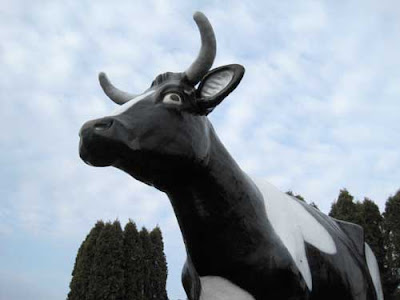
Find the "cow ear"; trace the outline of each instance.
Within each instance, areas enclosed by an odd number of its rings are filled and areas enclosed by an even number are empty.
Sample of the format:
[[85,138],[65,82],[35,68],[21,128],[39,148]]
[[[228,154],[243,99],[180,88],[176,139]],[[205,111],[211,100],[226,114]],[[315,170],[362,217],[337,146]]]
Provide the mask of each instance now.
[[224,98],[236,88],[240,82],[244,74],[245,70],[243,66],[236,64],[230,64],[212,70],[205,75],[200,83],[197,91],[198,93],[198,98],[197,103],[199,107],[203,112],[207,114],[211,112]]

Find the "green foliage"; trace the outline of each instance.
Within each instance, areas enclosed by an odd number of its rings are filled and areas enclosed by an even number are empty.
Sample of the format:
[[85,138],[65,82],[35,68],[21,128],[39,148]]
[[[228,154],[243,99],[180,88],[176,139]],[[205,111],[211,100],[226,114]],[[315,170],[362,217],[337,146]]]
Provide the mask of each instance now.
[[341,189],[337,201],[332,204],[331,209],[329,216],[337,219],[359,224],[361,223],[360,208],[360,203],[354,203],[354,197],[345,189]]
[[161,230],[157,226],[150,234],[145,227],[139,233],[134,222],[130,220],[122,231],[119,221],[105,223],[98,221],[78,250],[70,285],[70,291],[67,298],[69,300],[154,300],[167,300],[166,286],[167,272],[167,266],[165,257]]
[[143,227],[140,232],[139,235],[141,240],[142,246],[143,256],[142,263],[143,267],[142,276],[143,283],[142,290],[143,288],[142,293],[144,297],[144,299],[152,299],[151,281],[152,281],[150,272],[152,256],[152,246],[148,230],[147,229]]
[[95,252],[97,240],[100,233],[105,226],[103,221],[98,221],[95,225],[79,248],[74,267],[72,274],[72,279],[70,285],[70,291],[67,298],[69,300],[76,300],[87,299],[88,290],[89,284],[89,279],[92,268]]
[[167,265],[166,258],[164,254],[164,250],[162,234],[160,229],[161,228],[157,227],[150,232],[150,238],[152,245],[152,256],[150,268],[150,273],[151,283],[150,283],[152,294],[150,299],[159,300],[167,300],[166,286],[167,274]]
[[388,295],[392,293],[400,283],[400,189],[396,194],[388,199],[385,206],[385,211],[383,215],[384,219],[383,223],[384,233],[384,241],[386,249],[385,264],[384,282],[384,286],[385,294]]
[[143,299],[142,295],[143,283],[142,277],[143,267],[142,263],[143,257],[143,253],[141,240],[135,223],[131,220],[125,225],[124,234],[124,255],[125,259],[124,261],[125,277],[124,279],[125,297],[126,300],[139,300]]
[[124,260],[123,243],[123,233],[119,221],[115,221],[114,223],[106,223],[98,238],[96,248],[90,279],[87,299],[94,300],[120,300],[124,299],[124,275],[123,264]]

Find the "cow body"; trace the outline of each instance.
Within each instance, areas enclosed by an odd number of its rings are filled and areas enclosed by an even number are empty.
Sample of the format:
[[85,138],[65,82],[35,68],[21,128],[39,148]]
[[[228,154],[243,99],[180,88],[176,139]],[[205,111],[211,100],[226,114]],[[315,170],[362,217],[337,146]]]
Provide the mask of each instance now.
[[96,166],[113,166],[126,172],[135,178],[166,193],[170,200],[182,232],[188,255],[182,274],[183,285],[190,300],[264,300],[271,299],[382,300],[378,268],[372,252],[364,243],[362,229],[356,225],[335,220],[279,191],[270,184],[254,182],[242,171],[220,141],[207,116],[225,97],[237,87],[244,73],[244,67],[235,64],[223,66],[209,71],[214,59],[216,50],[215,37],[211,26],[204,14],[196,13],[195,19],[201,34],[202,48],[195,62],[183,73],[167,73],[157,76],[149,88],[138,96],[120,91],[112,85],[104,73],[100,73],[100,83],[107,95],[121,107],[109,116],[84,123],[80,133],[80,157],[89,164]]
[[[183,271],[183,282],[190,299],[207,299],[207,289],[216,290],[219,285],[212,286],[212,278],[217,282],[230,284],[220,284],[223,291],[229,287],[234,295],[236,291],[243,293],[237,299],[247,299],[248,295],[257,299],[381,299],[381,292],[375,288],[366,261],[362,239],[362,229],[356,225],[343,223],[342,226],[354,227],[361,236],[349,236],[336,221],[310,206],[281,192],[268,183],[259,182],[255,183],[240,169],[221,144],[215,139],[213,144],[219,151],[213,151],[204,172],[192,170],[185,176],[193,178],[174,190],[167,192],[176,213],[190,258]],[[202,288],[203,283],[205,278],[208,288]]]
[[[281,196],[287,198],[286,202],[294,202],[290,204],[314,220],[317,227],[326,229],[325,233],[332,239],[335,251],[328,253],[322,250],[327,244],[312,245],[301,239],[303,232],[298,230],[279,232],[287,237],[291,236],[299,243],[295,246],[305,247],[305,257],[301,251],[290,253],[282,239],[284,237],[278,234],[277,251],[271,254],[270,247],[266,247],[258,252],[257,259],[252,264],[253,257],[244,255],[240,258],[246,263],[238,265],[234,261],[217,263],[213,261],[214,265],[208,267],[213,270],[219,267],[229,266],[229,275],[212,271],[207,275],[206,271],[203,276],[197,275],[202,285],[197,285],[199,297],[189,299],[216,299],[220,300],[229,299],[241,300],[254,299],[362,299],[383,299],[382,290],[379,279],[379,270],[366,264],[367,257],[359,252],[354,245],[354,241],[342,230],[335,220],[325,215],[311,207],[281,192]],[[186,288],[189,290],[197,287],[190,285],[198,280],[193,270],[189,273],[188,268],[196,269],[190,260],[190,267],[186,266],[183,271],[183,278],[189,275],[191,280],[187,279]],[[291,224],[296,220],[297,215],[280,213],[281,223]],[[226,297],[209,298],[209,289],[217,291],[222,290]],[[201,269],[205,269],[209,261],[208,256],[204,255],[200,259]],[[298,266],[310,270],[310,276],[306,279]],[[232,267],[236,265],[237,271],[238,280],[233,276]],[[315,238],[325,242],[327,238],[317,234]],[[229,280],[229,284],[217,285],[222,279]],[[210,286],[211,276],[217,284],[210,288]],[[233,238],[241,241],[241,237],[236,234],[231,234]],[[233,295],[238,294],[237,298],[233,297],[226,291],[229,287]],[[205,282],[208,286],[204,287],[202,278],[209,278]],[[309,235],[316,228],[308,227]],[[306,285],[311,278],[312,286]],[[264,261],[266,262],[263,268],[259,265]],[[288,229],[298,229],[296,221],[296,226]],[[373,278],[378,279],[374,285]],[[282,204],[277,206],[282,209]],[[329,248],[324,250],[334,250]],[[364,245],[368,249],[368,245]]]

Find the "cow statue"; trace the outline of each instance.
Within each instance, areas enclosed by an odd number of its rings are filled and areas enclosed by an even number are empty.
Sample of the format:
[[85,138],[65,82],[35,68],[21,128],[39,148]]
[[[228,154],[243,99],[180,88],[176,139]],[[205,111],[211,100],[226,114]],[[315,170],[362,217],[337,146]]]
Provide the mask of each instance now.
[[216,40],[211,24],[202,13],[196,12],[193,16],[201,34],[201,48],[198,56],[185,72],[179,73],[168,72],[158,75],[147,90],[137,95],[124,92],[115,87],[104,73],[100,73],[99,80],[105,94],[120,106],[109,116],[87,122],[80,130],[80,157],[88,164],[94,166],[113,166],[126,172],[133,177],[166,193],[174,209],[183,237],[187,253],[187,259],[182,272],[183,286],[190,300],[272,300],[285,299],[336,300],[383,300],[378,266],[375,257],[370,248],[364,241],[363,229],[357,225],[336,220],[280,191],[270,184],[253,181],[238,165],[220,141],[207,116],[219,104],[237,87],[244,74],[244,68],[237,64],[226,65],[210,70],[216,54]]

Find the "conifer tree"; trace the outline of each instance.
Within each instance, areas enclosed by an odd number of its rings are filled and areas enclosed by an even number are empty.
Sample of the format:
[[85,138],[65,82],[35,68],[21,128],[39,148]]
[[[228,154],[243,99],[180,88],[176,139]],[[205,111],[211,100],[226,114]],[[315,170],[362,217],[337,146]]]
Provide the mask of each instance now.
[[142,276],[143,268],[143,253],[141,240],[135,223],[131,220],[125,225],[124,234],[124,265],[125,277],[124,281],[125,291],[125,300],[142,300],[143,298],[142,294],[143,288],[143,274]]
[[354,197],[345,189],[341,189],[337,201],[332,204],[331,209],[329,216],[341,220],[354,223],[359,224],[361,223],[360,208],[360,203],[353,203]]
[[104,224],[101,220],[96,224],[80,247],[77,256],[70,285],[71,289],[68,295],[68,300],[156,300],[167,300],[166,286],[167,270],[166,261],[163,249],[162,231],[157,227],[150,234],[145,227],[139,233],[134,222],[130,220],[126,225],[123,233],[119,221]]
[[90,273],[92,268],[97,239],[104,227],[104,221],[98,221],[87,236],[86,238],[79,248],[74,267],[72,274],[72,278],[70,284],[70,291],[67,298],[69,300],[78,300],[87,299]]
[[164,252],[163,240],[161,231],[158,226],[151,231],[150,236],[152,247],[152,257],[150,270],[151,284],[152,295],[151,300],[167,300],[166,284],[167,276],[167,265],[166,258]]
[[151,276],[150,272],[152,256],[152,246],[148,230],[144,227],[143,227],[140,232],[139,234],[142,245],[143,256],[142,261],[142,281],[143,279],[142,293],[143,299],[148,300],[152,299],[151,280]]
[[385,211],[383,215],[384,231],[384,241],[386,250],[385,261],[385,270],[383,278],[384,285],[383,285],[385,296],[388,296],[392,294],[400,283],[400,213],[400,189],[395,195],[388,198],[385,207]]
[[123,261],[124,257],[123,244],[123,233],[119,221],[115,221],[114,223],[107,223],[104,227],[99,236],[97,242],[93,266],[90,278],[88,297],[89,300],[124,300],[124,278]]

